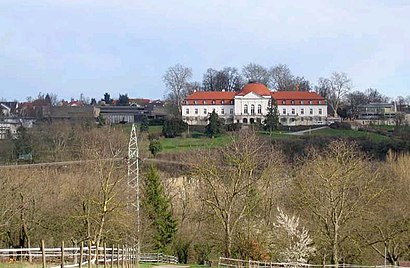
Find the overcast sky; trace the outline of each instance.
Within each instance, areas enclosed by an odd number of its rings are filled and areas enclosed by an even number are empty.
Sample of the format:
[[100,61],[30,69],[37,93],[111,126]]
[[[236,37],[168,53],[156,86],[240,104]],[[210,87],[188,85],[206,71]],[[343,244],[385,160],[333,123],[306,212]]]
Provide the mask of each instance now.
[[37,96],[39,92],[54,92],[61,98],[79,98],[81,93],[88,97],[102,98],[105,91],[117,99],[119,93],[127,93],[130,97],[163,98],[165,91],[162,77],[167,68],[178,63],[193,69],[194,79],[200,81],[207,68],[240,67],[250,62],[271,66],[281,63],[287,64],[295,75],[303,76],[315,85],[320,76],[329,76],[333,71],[346,72],[353,82],[355,91],[372,87],[391,97],[410,94],[410,1],[406,0],[343,0],[338,1],[324,0],[277,1],[271,0],[235,0],[192,0],[188,1],[154,0],[0,0],[0,98],[25,100],[27,96]]

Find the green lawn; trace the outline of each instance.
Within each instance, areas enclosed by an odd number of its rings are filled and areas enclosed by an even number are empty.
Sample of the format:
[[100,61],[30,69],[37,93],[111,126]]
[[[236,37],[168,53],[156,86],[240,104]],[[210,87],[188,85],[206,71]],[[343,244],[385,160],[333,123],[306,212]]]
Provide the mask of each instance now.
[[318,130],[312,131],[311,136],[319,136],[334,137],[349,138],[347,137],[356,138],[367,138],[374,141],[386,141],[390,139],[389,137],[382,135],[379,134],[362,131],[350,130],[343,130],[328,128],[324,129]]
[[161,144],[162,144],[163,152],[177,152],[187,150],[203,148],[213,148],[222,146],[228,144],[230,141],[230,135],[222,135],[214,138],[210,138],[203,136],[192,138],[193,137],[185,138],[181,137],[171,138],[165,138],[160,140]]

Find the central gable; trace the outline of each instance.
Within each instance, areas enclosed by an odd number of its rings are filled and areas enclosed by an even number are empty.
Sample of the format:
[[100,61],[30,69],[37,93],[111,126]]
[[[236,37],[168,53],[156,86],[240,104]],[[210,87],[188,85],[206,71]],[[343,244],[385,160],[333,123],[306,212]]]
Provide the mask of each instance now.
[[269,96],[262,96],[254,92],[250,92],[242,96],[235,96],[236,99],[237,97],[243,99],[253,99],[257,98],[261,99],[272,98]]

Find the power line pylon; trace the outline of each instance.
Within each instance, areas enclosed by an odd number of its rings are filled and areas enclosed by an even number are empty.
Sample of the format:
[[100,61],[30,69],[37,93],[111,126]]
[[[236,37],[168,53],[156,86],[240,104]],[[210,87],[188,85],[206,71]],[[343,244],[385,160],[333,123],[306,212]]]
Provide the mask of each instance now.
[[135,201],[132,205],[136,208],[136,213],[137,237],[136,241],[137,251],[137,260],[136,258],[137,267],[139,267],[140,257],[140,226],[141,222],[140,217],[140,197],[139,174],[139,151],[137,133],[136,128],[134,123],[132,126],[129,143],[128,152],[128,186],[133,190],[136,195]]

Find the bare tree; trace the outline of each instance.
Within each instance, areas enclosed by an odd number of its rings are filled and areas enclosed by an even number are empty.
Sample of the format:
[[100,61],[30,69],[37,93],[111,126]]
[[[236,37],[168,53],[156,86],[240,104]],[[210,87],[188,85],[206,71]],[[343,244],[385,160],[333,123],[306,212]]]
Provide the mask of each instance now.
[[290,70],[287,65],[283,64],[278,64],[270,69],[271,79],[271,88],[277,91],[288,91],[295,90],[294,76],[292,75]]
[[312,150],[308,159],[304,164],[296,178],[295,200],[299,206],[299,211],[309,219],[310,230],[314,231],[313,235],[318,247],[323,254],[323,261],[325,262],[326,254],[330,253],[332,263],[336,265],[345,259],[350,253],[345,251],[351,248],[351,237],[358,231],[357,223],[362,221],[368,214],[370,205],[374,205],[383,191],[378,187],[376,182],[379,177],[378,171],[373,170],[368,160],[361,155],[356,145],[342,141],[333,141],[324,151]]
[[320,95],[326,99],[335,116],[338,115],[338,110],[347,94],[348,94],[352,87],[352,83],[345,73],[341,73],[333,72],[330,78],[319,78],[318,85],[316,89]]
[[218,71],[214,69],[210,68],[208,68],[206,72],[203,76],[203,80],[202,85],[203,83],[203,89],[206,91],[217,91],[220,89],[217,89],[217,79],[216,77],[218,73]]
[[267,86],[268,86],[271,78],[271,74],[270,74],[268,69],[261,65],[253,63],[250,63],[242,67],[242,74],[243,76],[246,80],[248,82],[252,81],[261,83]]
[[205,91],[238,91],[243,85],[243,80],[237,69],[233,67],[226,67],[219,71],[211,68],[209,68],[203,77],[203,87]]
[[177,106],[179,114],[182,112],[181,107],[183,99],[186,97],[187,91],[187,85],[192,76],[192,69],[183,66],[179,64],[169,68],[168,69],[163,77],[163,80],[168,90],[169,94],[169,99]]
[[[232,255],[232,248],[235,241],[235,235],[238,231],[240,226],[246,222],[246,216],[255,208],[259,205],[255,193],[256,189],[263,189],[263,181],[269,177],[272,171],[270,169],[273,164],[272,158],[267,156],[271,151],[264,152],[267,147],[257,139],[253,133],[243,132],[241,137],[233,137],[231,145],[216,151],[211,151],[206,155],[201,155],[200,164],[195,167],[193,173],[193,177],[197,179],[200,197],[204,205],[205,210],[201,211],[206,214],[208,219],[218,227],[209,231],[214,231],[213,235],[214,239],[219,239],[222,244],[224,255],[228,257]],[[221,235],[218,230],[223,230]]]

